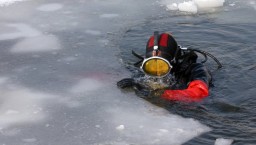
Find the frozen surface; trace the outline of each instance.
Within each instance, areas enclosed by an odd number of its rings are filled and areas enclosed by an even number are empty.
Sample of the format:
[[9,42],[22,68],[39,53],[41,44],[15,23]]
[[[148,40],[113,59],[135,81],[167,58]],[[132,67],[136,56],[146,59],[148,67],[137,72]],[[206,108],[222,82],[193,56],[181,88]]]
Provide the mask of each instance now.
[[[138,107],[135,113],[133,109],[123,108],[117,108],[113,107],[113,108],[107,110],[111,115],[113,124],[116,126],[116,130],[121,133],[125,136],[129,138],[132,142],[135,142],[139,144],[173,144],[173,145],[177,144],[181,144],[185,141],[196,136],[201,134],[206,131],[210,131],[210,128],[204,127],[193,119],[185,119],[179,116],[173,115],[169,116],[168,113],[163,110],[153,106],[148,107],[147,109]],[[158,125],[154,125],[155,122]],[[178,125],[182,123],[182,126]]]
[[18,23],[14,24],[3,24],[2,26],[2,30],[6,30],[6,29],[8,30],[9,28],[10,32],[8,33],[1,33],[0,36],[0,40],[6,40],[22,38],[26,37],[30,37],[37,36],[41,35],[41,32],[37,30],[26,24]]
[[[118,49],[115,45],[121,35],[115,33],[129,25],[130,20],[138,21],[138,18],[150,16],[152,12],[145,15],[144,12],[157,3],[152,1],[143,8],[139,7],[142,3],[118,1],[110,1],[106,2],[94,0],[86,2],[82,1],[47,1],[42,2],[27,1],[11,5],[5,1],[1,1],[1,6],[6,5],[1,10],[6,13],[15,12],[11,15],[6,15],[1,12],[0,17],[3,21],[0,30],[0,40],[2,53],[0,66],[1,71],[0,86],[1,93],[0,120],[0,131],[4,136],[1,143],[15,144],[19,142],[41,144],[80,144],[78,140],[83,140],[83,144],[118,144],[122,143],[129,144],[181,144],[212,129],[193,119],[184,118],[174,115],[143,100],[130,93],[123,93],[115,86],[115,82],[126,75],[118,71],[121,67],[115,55]],[[42,134],[52,136],[57,134],[57,140],[46,137]],[[15,141],[8,137],[20,138]]]
[[[120,63],[118,44],[124,33],[131,27],[135,25],[141,25],[141,22],[150,20],[157,14],[166,12],[164,8],[159,9],[159,4],[153,0],[141,1],[132,0],[128,1],[122,0],[90,0],[86,1],[80,0],[61,0],[27,1],[15,3],[19,0],[8,1],[0,0],[0,20],[0,52],[0,122],[1,144],[59,144],[63,145],[74,144],[173,144],[177,145],[183,143],[212,130],[196,120],[175,115],[138,97],[133,93],[119,90],[114,83],[119,80],[130,75]],[[224,6],[222,1],[211,1],[206,5],[205,1],[172,1],[164,5],[174,10],[196,13],[199,9],[203,8]],[[216,15],[216,21],[223,22],[228,15]],[[247,5],[255,11],[255,5],[253,1]],[[231,2],[228,7],[235,8],[239,4]]]
[[35,122],[43,120],[45,116],[45,114],[42,107],[42,103],[46,100],[50,98],[55,98],[55,96],[48,94],[40,92],[19,86],[10,82],[9,78],[3,77],[1,78],[0,79],[0,86],[1,94],[0,101],[1,99],[0,114],[0,129],[2,129],[10,126],[18,124],[23,123]]

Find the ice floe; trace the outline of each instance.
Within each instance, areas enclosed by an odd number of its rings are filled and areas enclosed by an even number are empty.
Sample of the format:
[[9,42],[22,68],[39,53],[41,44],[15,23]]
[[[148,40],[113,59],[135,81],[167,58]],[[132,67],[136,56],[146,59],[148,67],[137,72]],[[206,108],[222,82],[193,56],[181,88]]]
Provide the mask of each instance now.
[[225,0],[189,0],[191,1],[187,1],[176,3],[170,3],[166,5],[168,10],[178,10],[184,12],[193,13],[197,13],[200,9],[204,9],[220,7],[224,5]]

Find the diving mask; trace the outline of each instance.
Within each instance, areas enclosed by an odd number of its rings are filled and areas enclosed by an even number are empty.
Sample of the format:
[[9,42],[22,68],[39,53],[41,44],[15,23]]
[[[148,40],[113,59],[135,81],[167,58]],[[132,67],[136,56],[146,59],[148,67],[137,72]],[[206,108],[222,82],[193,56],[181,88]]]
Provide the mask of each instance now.
[[169,74],[172,68],[172,65],[165,59],[161,57],[157,56],[155,56],[145,59],[144,60],[141,66],[142,71],[147,75],[149,76],[156,77],[163,77]]

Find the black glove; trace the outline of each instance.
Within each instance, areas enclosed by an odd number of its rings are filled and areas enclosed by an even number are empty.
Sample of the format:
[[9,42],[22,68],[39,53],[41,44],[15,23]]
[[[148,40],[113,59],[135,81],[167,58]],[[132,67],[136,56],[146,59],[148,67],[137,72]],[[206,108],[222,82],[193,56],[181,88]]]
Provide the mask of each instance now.
[[124,88],[130,87],[134,86],[134,79],[130,78],[125,78],[117,82],[117,86],[123,89]]

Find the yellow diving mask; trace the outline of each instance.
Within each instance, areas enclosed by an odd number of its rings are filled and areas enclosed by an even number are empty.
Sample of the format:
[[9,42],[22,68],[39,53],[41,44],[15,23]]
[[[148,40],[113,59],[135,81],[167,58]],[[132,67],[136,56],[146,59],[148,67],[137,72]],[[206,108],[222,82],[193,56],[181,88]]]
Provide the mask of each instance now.
[[172,68],[172,65],[165,59],[161,57],[155,56],[145,59],[144,60],[141,66],[141,68],[145,74],[153,77],[163,77],[169,74]]

